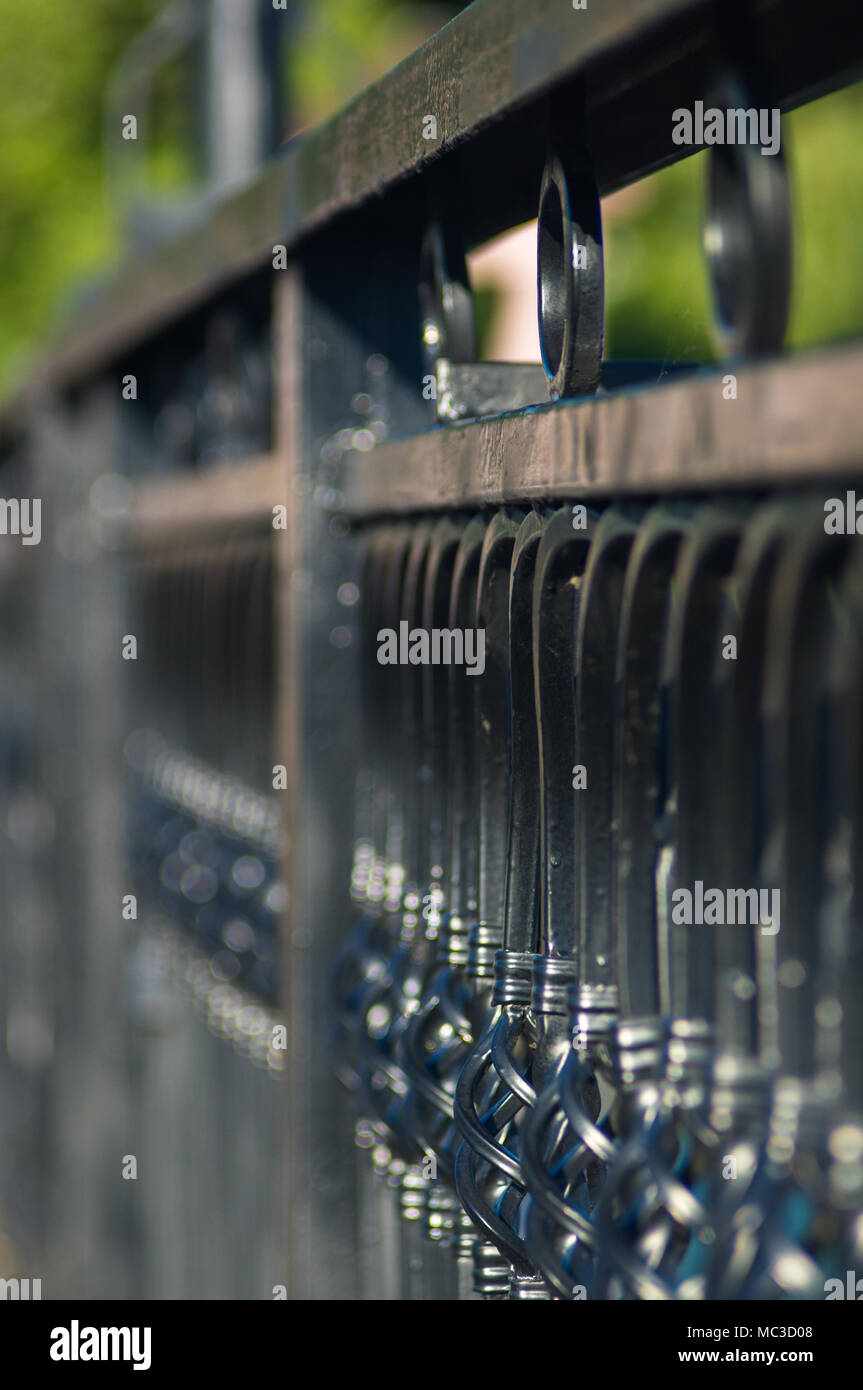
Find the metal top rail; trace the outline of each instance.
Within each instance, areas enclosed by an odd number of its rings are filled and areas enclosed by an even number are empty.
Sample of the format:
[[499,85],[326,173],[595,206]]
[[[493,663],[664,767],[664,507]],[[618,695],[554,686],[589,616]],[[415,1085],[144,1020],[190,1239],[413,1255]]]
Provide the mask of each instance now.
[[593,498],[679,491],[682,480],[692,493],[718,488],[755,489],[781,479],[785,487],[801,486],[816,473],[823,479],[857,477],[860,465],[859,390],[863,360],[862,348],[851,344],[796,359],[736,365],[738,406],[731,411],[718,386],[724,366],[684,381],[669,379],[634,391],[533,407],[527,410],[433,430],[410,440],[410,468],[406,470],[404,441],[395,440],[378,445],[371,454],[353,453],[346,476],[345,511],[355,519],[432,510],[445,506],[498,505],[518,500],[566,498],[573,494]]
[[[822,0],[816,15],[804,0],[593,0],[581,11],[559,0],[533,0],[527,14],[522,0],[477,0],[428,42],[320,127],[296,139],[245,188],[222,201],[206,222],[144,260],[129,261],[63,334],[61,345],[32,376],[25,390],[6,404],[7,419],[30,391],[82,380],[237,279],[269,263],[274,243],[292,247],[305,238],[322,235],[335,218],[365,211],[374,235],[398,241],[427,219],[431,206],[441,215],[455,210],[468,248],[534,215],[549,128],[580,127],[594,163],[599,191],[604,195],[695,150],[672,143],[671,111],[702,96],[719,53],[748,72],[759,102],[788,110],[859,76],[863,12],[856,0]],[[423,117],[435,116],[436,137],[425,138]]]

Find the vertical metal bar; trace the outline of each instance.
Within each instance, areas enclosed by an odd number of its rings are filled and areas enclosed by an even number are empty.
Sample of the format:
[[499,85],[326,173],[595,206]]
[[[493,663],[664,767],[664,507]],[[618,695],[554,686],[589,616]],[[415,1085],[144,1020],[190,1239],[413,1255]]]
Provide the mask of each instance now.
[[[271,150],[278,123],[278,112],[274,38],[278,37],[272,6],[267,14],[260,0],[209,0],[206,9],[205,47],[206,159],[212,195],[219,197],[238,183],[248,180]],[[265,45],[263,38],[265,31],[270,41]]]

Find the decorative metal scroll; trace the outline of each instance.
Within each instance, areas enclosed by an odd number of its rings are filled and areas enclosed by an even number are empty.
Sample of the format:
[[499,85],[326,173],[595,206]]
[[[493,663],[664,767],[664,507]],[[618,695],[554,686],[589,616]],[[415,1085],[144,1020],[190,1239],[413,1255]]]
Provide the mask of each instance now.
[[[353,1093],[380,1180],[401,1191],[401,1211],[463,1269],[472,1260],[474,1293],[490,1298],[790,1298],[820,1294],[859,1251],[863,1211],[859,1014],[860,721],[863,710],[863,571],[843,537],[825,535],[823,498],[762,502],[734,499],[588,508],[579,504],[369,526],[366,533],[365,766],[359,779],[352,898],[355,922],[333,980],[340,1068]],[[417,642],[387,662],[379,661],[384,628]],[[484,661],[470,666],[468,630],[484,633]],[[451,644],[435,659],[435,630]]]

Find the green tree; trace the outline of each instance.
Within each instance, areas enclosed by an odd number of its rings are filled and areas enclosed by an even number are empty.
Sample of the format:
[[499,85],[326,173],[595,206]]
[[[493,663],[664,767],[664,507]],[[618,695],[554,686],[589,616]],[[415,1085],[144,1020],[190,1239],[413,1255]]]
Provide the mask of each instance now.
[[70,4],[49,0],[0,0],[0,315],[0,376],[7,379],[21,371],[36,338],[45,333],[59,296],[76,282],[105,264],[118,250],[118,226],[106,203],[103,181],[103,107],[107,80],[121,50],[161,9],[160,0],[79,0]]

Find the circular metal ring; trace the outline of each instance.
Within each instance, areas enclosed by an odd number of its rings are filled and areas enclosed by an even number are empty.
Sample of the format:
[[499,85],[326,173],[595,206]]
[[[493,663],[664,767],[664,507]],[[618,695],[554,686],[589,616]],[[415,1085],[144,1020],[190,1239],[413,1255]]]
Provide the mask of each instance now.
[[556,398],[592,394],[599,385],[603,334],[604,276],[600,203],[594,175],[587,161],[565,167],[557,153],[551,153],[546,161],[541,188],[538,221],[538,297],[540,345],[551,397]]
[[429,227],[422,241],[420,256],[419,288],[422,317],[423,348],[429,369],[433,372],[438,359],[456,362],[472,362],[476,356],[473,304],[463,247],[453,229],[435,221]]
[[[759,355],[780,351],[787,327],[791,282],[791,250],[790,205],[787,168],[781,147],[772,155],[765,155],[760,145],[751,143],[726,143],[711,145],[708,174],[707,207],[703,238],[711,282],[720,345],[726,356]],[[753,110],[750,98],[742,82],[728,74],[717,81],[710,104],[719,109]]]

